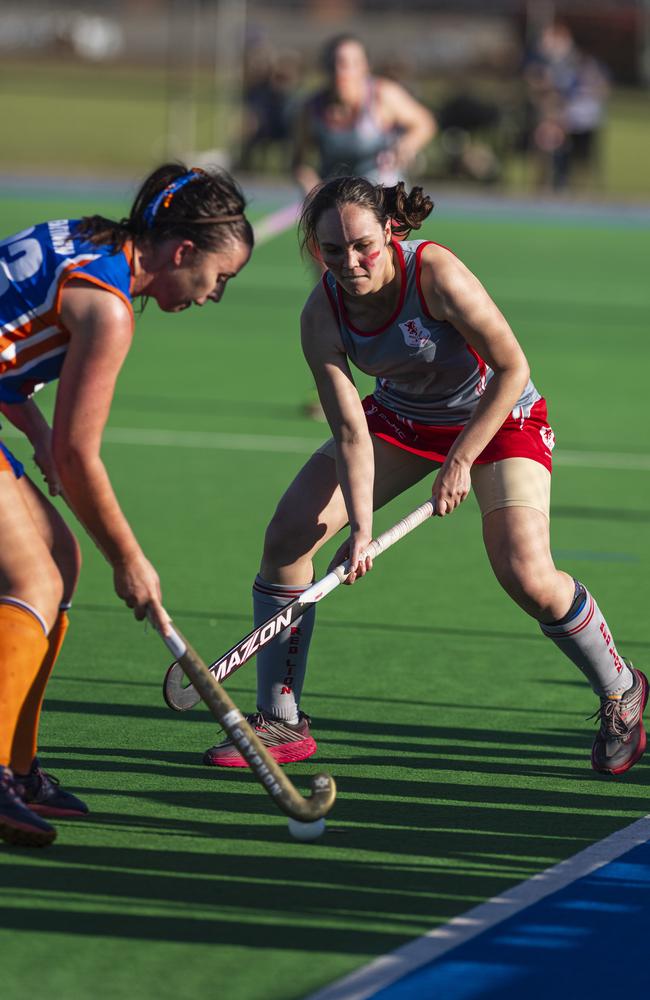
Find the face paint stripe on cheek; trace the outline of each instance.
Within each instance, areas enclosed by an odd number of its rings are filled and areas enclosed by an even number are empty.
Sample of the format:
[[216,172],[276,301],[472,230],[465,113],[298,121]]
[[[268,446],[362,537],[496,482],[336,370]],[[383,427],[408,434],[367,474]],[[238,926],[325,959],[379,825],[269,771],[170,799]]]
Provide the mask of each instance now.
[[382,251],[380,250],[375,252],[371,252],[359,257],[359,262],[360,266],[364,267],[368,267],[370,270],[374,267],[377,260],[380,256]]

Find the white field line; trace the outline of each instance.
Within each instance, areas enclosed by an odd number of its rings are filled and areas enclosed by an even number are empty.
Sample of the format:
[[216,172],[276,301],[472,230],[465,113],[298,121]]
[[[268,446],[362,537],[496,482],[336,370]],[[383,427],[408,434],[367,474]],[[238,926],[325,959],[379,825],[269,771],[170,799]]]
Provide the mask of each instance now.
[[273,212],[258,220],[254,225],[255,245],[259,246],[286,231],[297,223],[302,204],[300,201],[296,201]]
[[[125,428],[107,427],[104,433],[103,440],[105,444],[150,447],[172,447],[229,451],[274,452],[292,454],[311,454],[330,433],[325,426],[321,437],[299,437],[276,435],[232,433],[212,431],[193,431],[140,428]],[[639,453],[620,453],[558,450],[554,454],[554,461],[557,465],[621,471],[650,472],[650,455]],[[23,438],[22,432],[5,423],[0,431],[0,437]]]
[[304,1000],[368,1000],[375,994],[414,970],[437,959],[452,950],[536,903],[615,860],[632,849],[650,840],[650,814],[553,867],[549,868],[410,943],[376,960],[359,970],[309,996]]

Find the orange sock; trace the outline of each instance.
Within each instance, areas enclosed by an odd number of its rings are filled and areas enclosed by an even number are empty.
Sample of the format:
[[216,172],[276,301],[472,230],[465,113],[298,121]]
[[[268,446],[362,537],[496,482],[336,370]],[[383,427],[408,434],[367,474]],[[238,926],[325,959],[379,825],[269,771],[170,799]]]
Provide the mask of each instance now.
[[49,645],[20,711],[15,730],[11,752],[11,768],[16,774],[23,775],[28,773],[37,750],[39,722],[46,687],[62,646],[70,620],[65,610],[61,610],[49,635]]
[[0,766],[10,766],[14,733],[23,705],[48,649],[48,639],[38,618],[27,609],[17,604],[0,603]]

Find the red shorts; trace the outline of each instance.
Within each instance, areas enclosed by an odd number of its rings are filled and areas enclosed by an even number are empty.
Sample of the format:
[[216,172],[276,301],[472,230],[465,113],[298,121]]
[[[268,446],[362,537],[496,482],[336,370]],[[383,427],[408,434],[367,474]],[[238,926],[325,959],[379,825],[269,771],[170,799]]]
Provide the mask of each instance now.
[[[420,424],[399,416],[393,411],[381,405],[370,394],[362,402],[370,432],[391,444],[432,461],[442,463],[459,434],[464,430],[464,425],[441,426]],[[533,406],[529,416],[515,418],[510,414],[493,438],[477,458],[474,464],[486,464],[509,458],[520,457],[532,459],[552,471],[552,452],[555,442],[554,434],[547,421],[547,408],[545,399],[541,398]]]

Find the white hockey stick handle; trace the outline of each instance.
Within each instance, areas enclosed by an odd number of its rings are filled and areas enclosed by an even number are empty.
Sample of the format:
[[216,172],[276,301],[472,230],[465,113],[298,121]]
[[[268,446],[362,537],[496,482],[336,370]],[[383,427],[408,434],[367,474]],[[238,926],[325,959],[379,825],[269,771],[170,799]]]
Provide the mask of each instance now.
[[[350,572],[349,561],[336,567],[324,577],[313,584],[288,605],[282,608],[246,636],[209,666],[209,671],[221,683],[247,662],[282,631],[300,618],[310,605],[317,603],[343,583]],[[385,550],[433,515],[434,508],[431,498],[371,542],[364,554],[373,558]],[[183,684],[184,669],[181,662],[174,662],[168,670],[163,685],[164,698],[170,708],[175,711],[183,712],[194,706],[200,700],[200,696],[193,686]],[[176,661],[182,661],[186,652],[183,637],[173,631],[163,638]]]
[[[362,558],[369,557],[373,559],[424,522],[434,514],[433,500],[428,500],[384,532],[371,542],[363,553]],[[344,582],[350,572],[349,561],[336,567],[326,576],[306,590],[301,596],[301,603],[316,603],[336,588],[339,584]]]

